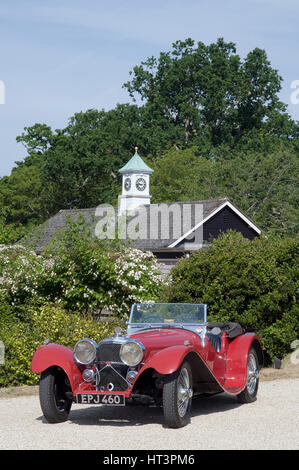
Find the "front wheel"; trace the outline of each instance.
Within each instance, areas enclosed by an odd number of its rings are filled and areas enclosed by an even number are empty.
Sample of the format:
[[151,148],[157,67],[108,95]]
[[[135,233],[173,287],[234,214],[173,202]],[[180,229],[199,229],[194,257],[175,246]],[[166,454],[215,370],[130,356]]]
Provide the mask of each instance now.
[[257,354],[254,348],[252,348],[249,353],[248,357],[247,376],[246,387],[241,393],[237,395],[238,400],[242,403],[250,403],[255,401],[257,397],[257,394],[259,382],[259,364]]
[[191,368],[188,362],[184,362],[177,373],[171,375],[164,385],[163,390],[163,408],[165,420],[168,426],[172,428],[177,428],[185,426],[190,420],[191,405],[193,393],[192,386],[192,375]]
[[46,419],[50,423],[57,423],[66,421],[68,418],[72,403],[72,399],[67,398],[66,392],[72,391],[66,374],[61,369],[51,368],[41,373],[41,375],[39,391],[41,408]]

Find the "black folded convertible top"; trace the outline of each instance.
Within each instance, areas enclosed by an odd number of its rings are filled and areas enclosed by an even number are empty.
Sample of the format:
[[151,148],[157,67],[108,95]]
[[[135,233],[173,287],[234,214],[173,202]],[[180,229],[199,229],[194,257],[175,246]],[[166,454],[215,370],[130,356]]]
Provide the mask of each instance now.
[[210,328],[218,327],[220,328],[222,332],[226,332],[228,338],[232,339],[242,334],[243,334],[243,330],[240,324],[239,323],[229,322],[208,322],[207,326],[210,330]]

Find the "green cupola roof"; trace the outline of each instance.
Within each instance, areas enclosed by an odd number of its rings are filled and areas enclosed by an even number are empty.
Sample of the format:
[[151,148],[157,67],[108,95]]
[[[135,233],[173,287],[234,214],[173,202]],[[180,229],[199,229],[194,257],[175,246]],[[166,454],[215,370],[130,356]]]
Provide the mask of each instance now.
[[149,167],[142,159],[137,152],[138,148],[139,147],[135,147],[135,153],[126,165],[122,167],[119,171],[121,173],[130,173],[135,172],[146,173],[148,174],[153,173],[154,170]]

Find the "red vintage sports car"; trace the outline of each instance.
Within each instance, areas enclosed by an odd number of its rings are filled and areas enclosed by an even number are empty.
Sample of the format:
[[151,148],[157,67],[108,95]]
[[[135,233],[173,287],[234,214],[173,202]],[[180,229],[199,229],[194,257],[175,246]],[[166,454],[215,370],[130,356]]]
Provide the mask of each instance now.
[[184,426],[189,422],[192,398],[201,395],[211,395],[224,392],[235,396],[243,403],[249,403],[256,400],[259,380],[259,371],[263,364],[263,351],[258,337],[252,333],[244,333],[240,325],[236,323],[207,323],[207,306],[202,304],[189,304],[143,303],[132,306],[126,334],[123,334],[121,328],[116,328],[114,336],[103,340],[98,344],[90,339],[82,339],[76,343],[73,351],[65,346],[54,344],[45,344],[38,349],[33,358],[31,367],[33,372],[41,374],[40,385],[40,402],[43,413],[48,422],[55,423],[67,420],[73,402],[81,404],[94,405],[124,406],[134,401],[162,406],[166,423],[169,427],[176,428]]

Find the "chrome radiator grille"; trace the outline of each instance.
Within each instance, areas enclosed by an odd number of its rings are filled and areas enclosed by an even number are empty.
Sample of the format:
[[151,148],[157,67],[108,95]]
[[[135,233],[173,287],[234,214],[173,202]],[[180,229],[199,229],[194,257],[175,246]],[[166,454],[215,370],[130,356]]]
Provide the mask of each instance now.
[[129,385],[126,380],[126,375],[129,368],[120,360],[120,348],[124,341],[123,340],[119,341],[109,338],[100,342],[97,349],[97,356],[99,379],[98,385],[100,390],[109,391],[123,391],[127,389]]
[[98,347],[97,356],[97,361],[106,362],[121,362],[120,355],[119,355],[121,344],[116,343],[102,342],[100,342]]

